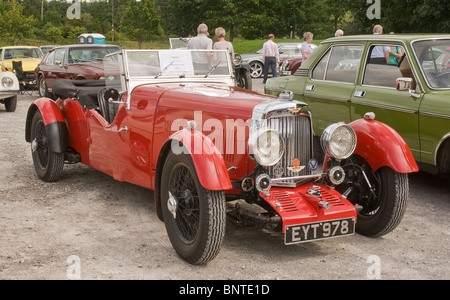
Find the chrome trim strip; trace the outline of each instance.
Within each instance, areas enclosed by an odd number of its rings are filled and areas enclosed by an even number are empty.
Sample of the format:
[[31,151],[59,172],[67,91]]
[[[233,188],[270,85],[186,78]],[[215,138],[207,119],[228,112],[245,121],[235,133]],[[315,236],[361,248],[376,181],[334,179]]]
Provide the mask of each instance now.
[[286,181],[294,181],[308,179],[320,178],[320,177],[328,175],[325,173],[320,173],[318,174],[305,175],[289,177],[277,178],[273,178],[271,179],[272,183],[276,183]]
[[413,110],[405,109],[401,108],[391,107],[389,106],[376,104],[364,102],[358,101],[352,101],[352,104],[359,104],[372,107],[384,109],[387,109],[401,112],[413,114],[417,114],[420,112]]
[[325,97],[320,95],[316,95],[308,94],[309,95],[304,95],[307,97],[319,99],[329,100],[334,101],[347,103],[345,102],[351,102],[351,100],[349,99],[341,99],[330,97]]
[[446,115],[438,114],[429,112],[425,112],[421,111],[420,110],[419,115],[421,115],[435,117],[447,119],[450,119],[450,115]]

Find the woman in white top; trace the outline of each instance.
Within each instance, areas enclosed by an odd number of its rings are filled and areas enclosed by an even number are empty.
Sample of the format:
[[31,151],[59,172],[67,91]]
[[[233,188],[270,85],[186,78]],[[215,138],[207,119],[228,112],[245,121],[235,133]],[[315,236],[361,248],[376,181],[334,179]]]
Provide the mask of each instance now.
[[231,59],[233,62],[234,58],[234,51],[233,47],[231,43],[225,40],[226,31],[222,27],[218,27],[215,31],[215,34],[218,40],[218,42],[215,42],[213,46],[213,49],[218,50],[228,50],[231,56]]
[[303,38],[304,36],[304,41],[302,44],[301,53],[302,51],[302,56],[303,60],[306,60],[313,52],[313,50],[311,46],[310,45],[313,39],[313,34],[310,32],[305,32]]

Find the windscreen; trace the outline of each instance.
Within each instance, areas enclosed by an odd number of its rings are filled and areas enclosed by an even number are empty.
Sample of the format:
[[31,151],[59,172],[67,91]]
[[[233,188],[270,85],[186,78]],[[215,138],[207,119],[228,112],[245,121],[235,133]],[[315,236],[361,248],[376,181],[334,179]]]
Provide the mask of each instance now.
[[414,51],[422,72],[430,88],[437,89],[450,89],[450,39],[434,39],[432,40],[426,40],[414,42],[412,45]]

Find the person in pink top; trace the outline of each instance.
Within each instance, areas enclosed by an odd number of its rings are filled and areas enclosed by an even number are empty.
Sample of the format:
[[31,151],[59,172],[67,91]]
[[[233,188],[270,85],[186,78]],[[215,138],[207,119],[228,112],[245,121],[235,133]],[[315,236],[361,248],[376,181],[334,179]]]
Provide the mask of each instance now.
[[264,61],[264,75],[263,84],[265,84],[267,80],[269,67],[270,67],[273,75],[273,77],[277,77],[277,72],[276,68],[279,60],[279,55],[278,46],[274,41],[275,37],[273,34],[269,34],[269,38],[267,42],[264,43],[262,53]]

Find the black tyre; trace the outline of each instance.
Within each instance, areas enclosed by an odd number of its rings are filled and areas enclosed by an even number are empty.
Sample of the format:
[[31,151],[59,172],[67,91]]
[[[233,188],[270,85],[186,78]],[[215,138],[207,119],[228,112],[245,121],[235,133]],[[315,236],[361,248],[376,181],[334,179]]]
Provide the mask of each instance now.
[[406,209],[406,205],[409,193],[409,183],[407,174],[398,173],[387,167],[383,167],[374,174],[376,180],[372,182],[375,186],[375,190],[376,196],[372,198],[358,215],[356,230],[359,233],[367,236],[376,237],[384,235],[395,229],[400,223],[404,215]]
[[13,97],[8,98],[4,100],[5,106],[6,111],[9,112],[14,112],[16,110],[17,104],[17,96],[13,96]]
[[250,72],[248,72],[245,70],[241,70],[240,73],[238,86],[245,89],[252,90],[252,79],[250,75]]
[[161,191],[161,201],[164,221],[169,238],[177,254],[183,259],[192,264],[204,264],[216,257],[220,250],[225,231],[226,221],[225,196],[223,191],[214,191],[208,190],[202,187],[195,172],[195,169],[191,157],[185,154],[175,155],[171,151],[167,158],[162,172]]
[[31,127],[31,144],[33,161],[37,175],[44,181],[49,182],[57,181],[60,177],[62,173],[64,164],[64,153],[56,153],[49,149],[46,128],[41,114],[38,110],[33,117]]
[[358,207],[358,212],[356,228],[356,232],[366,236],[377,237],[387,234],[396,228],[401,221],[404,215],[409,194],[409,186],[408,175],[397,172],[388,167],[381,168],[374,173],[368,164],[361,157],[357,156],[347,161],[347,164],[343,166],[349,176],[347,182],[337,188],[342,194],[351,187],[352,191],[347,198]]
[[262,63],[260,62],[254,61],[250,63],[250,76],[253,78],[258,78],[262,76],[263,75],[264,67]]

